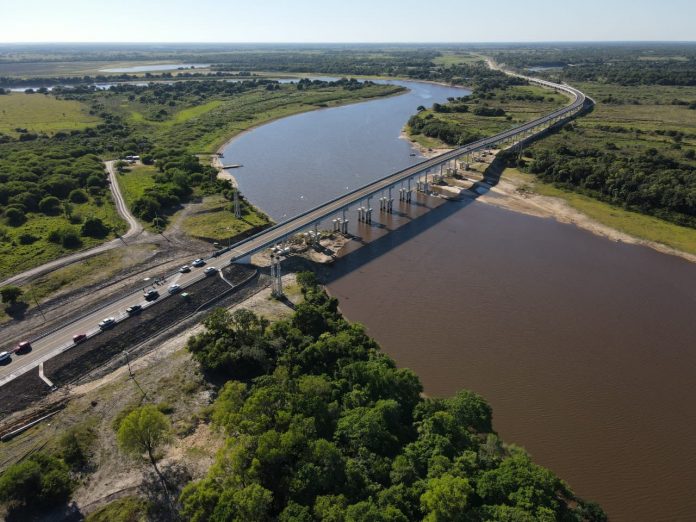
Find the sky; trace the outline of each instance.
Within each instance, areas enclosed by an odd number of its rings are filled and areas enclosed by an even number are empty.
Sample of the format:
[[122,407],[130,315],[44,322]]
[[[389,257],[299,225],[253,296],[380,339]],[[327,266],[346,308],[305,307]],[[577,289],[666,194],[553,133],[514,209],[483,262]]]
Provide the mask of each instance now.
[[0,0],[0,42],[217,42],[221,43],[266,42],[527,42],[550,41],[696,41],[696,0],[583,0],[579,2],[550,0],[186,0]]

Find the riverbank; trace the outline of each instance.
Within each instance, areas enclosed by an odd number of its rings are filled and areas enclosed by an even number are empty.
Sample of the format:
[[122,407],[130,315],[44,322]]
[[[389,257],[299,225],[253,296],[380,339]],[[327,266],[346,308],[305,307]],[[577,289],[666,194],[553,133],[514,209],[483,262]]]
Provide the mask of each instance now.
[[215,152],[210,157],[210,164],[218,170],[217,178],[229,180],[234,187],[238,187],[238,182],[234,175],[228,169],[224,169],[223,154],[225,149],[235,140],[247,133],[265,125],[267,125],[284,118],[308,112],[314,112],[361,103],[386,98],[403,95],[410,91],[408,88],[396,86],[396,89],[380,94],[355,98],[349,98],[341,100],[336,100],[331,104],[326,104],[326,106],[297,104],[284,107],[282,112],[277,113],[265,118],[260,118],[246,126],[235,129],[231,134],[224,138],[221,144],[215,148]]
[[[535,176],[510,167],[502,167],[493,164],[495,155],[490,155],[480,159],[479,163],[472,165],[470,171],[464,173],[471,185],[485,178],[497,178],[498,182],[481,193],[475,193],[465,189],[461,194],[465,197],[475,197],[479,202],[531,216],[554,219],[559,222],[570,224],[612,241],[645,246],[662,253],[677,256],[696,264],[696,230],[676,225],[654,217],[628,211],[576,193],[562,190],[539,180]],[[463,184],[446,178],[447,183],[461,188]],[[438,153],[446,152],[452,149],[438,149]],[[499,169],[492,173],[490,169]],[[415,144],[421,150],[422,146]],[[434,150],[428,153],[436,154]]]

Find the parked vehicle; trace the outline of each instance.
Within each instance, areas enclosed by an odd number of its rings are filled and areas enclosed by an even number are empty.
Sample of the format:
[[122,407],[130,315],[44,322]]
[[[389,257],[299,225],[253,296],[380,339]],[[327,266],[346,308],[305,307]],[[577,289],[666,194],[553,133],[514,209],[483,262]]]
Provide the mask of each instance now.
[[115,318],[111,317],[110,317],[103,319],[98,325],[101,330],[106,330],[112,328],[115,324]]
[[146,301],[151,301],[155,300],[159,297],[159,293],[154,289],[147,290],[149,291],[144,292],[144,297]]
[[204,271],[205,275],[208,276],[215,274],[217,271],[218,270],[214,267],[207,267]]
[[126,308],[126,312],[130,317],[130,315],[134,315],[140,313],[142,310],[142,305],[138,304],[130,306]]
[[20,341],[14,351],[15,353],[20,354],[25,353],[31,351],[32,347],[30,342],[28,341],[22,341],[21,343]]
[[187,273],[191,271],[191,268],[187,265],[183,265],[179,270],[180,273]]
[[80,333],[82,334],[77,334],[73,336],[73,342],[74,344],[78,344],[86,340],[87,339],[87,335],[84,333]]
[[175,283],[170,286],[169,285],[168,291],[170,294],[174,294],[180,292],[181,290],[181,286]]
[[203,259],[199,258],[196,258],[192,263],[193,266],[196,267],[201,267],[205,265],[206,263]]
[[11,356],[10,352],[4,351],[5,352],[0,352],[0,363],[2,362],[9,361],[11,357]]

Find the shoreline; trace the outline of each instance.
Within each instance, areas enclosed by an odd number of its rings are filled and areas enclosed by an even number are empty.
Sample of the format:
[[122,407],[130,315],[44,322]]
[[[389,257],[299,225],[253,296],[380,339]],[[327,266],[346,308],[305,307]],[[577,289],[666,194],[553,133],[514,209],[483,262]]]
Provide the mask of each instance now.
[[[661,253],[678,257],[696,264],[696,255],[683,251],[660,242],[641,238],[600,222],[580,210],[576,209],[567,201],[559,197],[543,195],[534,191],[529,182],[535,182],[536,178],[529,174],[531,180],[527,180],[506,176],[504,171],[497,184],[491,187],[489,191],[483,194],[475,194],[465,188],[461,197],[473,198],[482,203],[526,215],[543,218],[553,219],[560,223],[569,224],[603,238],[612,241],[647,247]],[[428,158],[453,150],[452,148],[440,148],[430,150],[417,142],[412,140],[404,128],[399,138],[408,140],[414,149]]]
[[[405,90],[383,96],[379,96],[370,98],[355,100],[329,107],[318,107],[310,108],[286,115],[275,117],[255,124],[235,134],[226,140],[210,154],[211,158],[210,164],[218,170],[217,178],[230,180],[235,188],[239,188],[238,182],[234,175],[229,172],[230,169],[222,169],[221,155],[224,149],[241,136],[256,129],[282,119],[306,113],[332,109],[360,103],[365,103],[402,95],[408,93],[411,89],[405,88]],[[256,205],[248,201],[254,208],[259,209]],[[203,156],[207,154],[200,154]]]

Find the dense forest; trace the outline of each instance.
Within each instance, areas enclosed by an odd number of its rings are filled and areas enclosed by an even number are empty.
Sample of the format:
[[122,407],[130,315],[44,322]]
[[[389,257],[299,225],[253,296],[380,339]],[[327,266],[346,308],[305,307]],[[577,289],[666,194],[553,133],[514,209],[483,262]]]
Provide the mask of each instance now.
[[653,147],[640,154],[623,154],[614,147],[602,150],[597,148],[562,145],[554,149],[533,149],[526,154],[534,156],[528,167],[531,172],[538,175],[542,180],[583,192],[613,204],[662,218],[679,224],[696,228],[696,171],[688,162],[682,162],[666,157]]
[[398,369],[359,325],[346,322],[338,312],[337,301],[323,293],[310,272],[298,276],[306,300],[297,306],[291,319],[271,324],[247,311],[216,311],[205,322],[207,331],[189,339],[188,348],[207,373],[224,383],[213,406],[212,421],[228,438],[206,478],[185,487],[180,498],[183,517],[191,521],[310,520],[358,521],[525,520],[569,521],[606,520],[600,508],[576,498],[568,486],[547,470],[533,463],[523,449],[503,444],[492,429],[492,409],[480,396],[465,390],[448,399],[423,398],[420,379],[409,369]]

